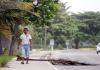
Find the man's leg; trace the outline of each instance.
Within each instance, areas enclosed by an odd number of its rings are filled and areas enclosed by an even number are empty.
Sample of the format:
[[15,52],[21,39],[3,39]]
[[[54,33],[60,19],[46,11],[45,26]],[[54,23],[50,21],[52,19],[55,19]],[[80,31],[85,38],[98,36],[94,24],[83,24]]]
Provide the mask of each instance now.
[[30,63],[27,61],[29,61],[29,57],[27,57],[26,60],[26,64]]
[[25,49],[23,45],[21,48],[21,52],[22,60],[21,64],[24,64],[24,60],[25,54]]
[[98,51],[95,52],[98,54]]
[[28,64],[29,58],[29,46],[26,46],[25,52],[26,58],[26,64]]

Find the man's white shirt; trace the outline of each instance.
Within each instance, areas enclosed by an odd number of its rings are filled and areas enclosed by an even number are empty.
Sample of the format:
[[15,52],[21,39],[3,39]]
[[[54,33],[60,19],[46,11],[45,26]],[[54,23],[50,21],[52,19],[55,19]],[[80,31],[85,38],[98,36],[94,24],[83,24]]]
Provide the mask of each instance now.
[[22,41],[21,45],[22,43],[22,45],[25,44],[30,44],[30,39],[32,39],[31,35],[30,34],[26,34],[25,36],[24,32],[20,37],[20,38]]

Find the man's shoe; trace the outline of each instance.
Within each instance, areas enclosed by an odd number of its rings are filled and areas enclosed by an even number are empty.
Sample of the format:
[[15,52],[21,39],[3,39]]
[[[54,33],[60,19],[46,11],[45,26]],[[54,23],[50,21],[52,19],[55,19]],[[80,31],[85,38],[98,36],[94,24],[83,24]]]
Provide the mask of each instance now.
[[21,64],[24,64],[24,62],[21,62]]

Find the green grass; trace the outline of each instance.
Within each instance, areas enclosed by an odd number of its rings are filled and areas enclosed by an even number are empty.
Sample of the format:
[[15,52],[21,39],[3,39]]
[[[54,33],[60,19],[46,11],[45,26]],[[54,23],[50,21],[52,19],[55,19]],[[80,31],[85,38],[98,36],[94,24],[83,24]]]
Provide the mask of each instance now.
[[0,57],[0,67],[4,67],[13,57],[14,56],[2,55]]
[[96,50],[96,46],[95,45],[91,45],[89,46],[80,46],[80,49],[83,50]]
[[80,48],[96,48],[96,45],[90,45],[88,46],[80,46]]

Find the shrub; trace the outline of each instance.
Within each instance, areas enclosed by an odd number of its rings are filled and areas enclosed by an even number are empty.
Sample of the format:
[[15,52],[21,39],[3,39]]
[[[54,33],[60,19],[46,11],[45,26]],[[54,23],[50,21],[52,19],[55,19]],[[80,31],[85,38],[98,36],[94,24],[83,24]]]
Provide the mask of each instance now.
[[7,63],[8,62],[12,59],[12,56],[5,55],[1,55],[0,58],[0,67],[4,67]]

